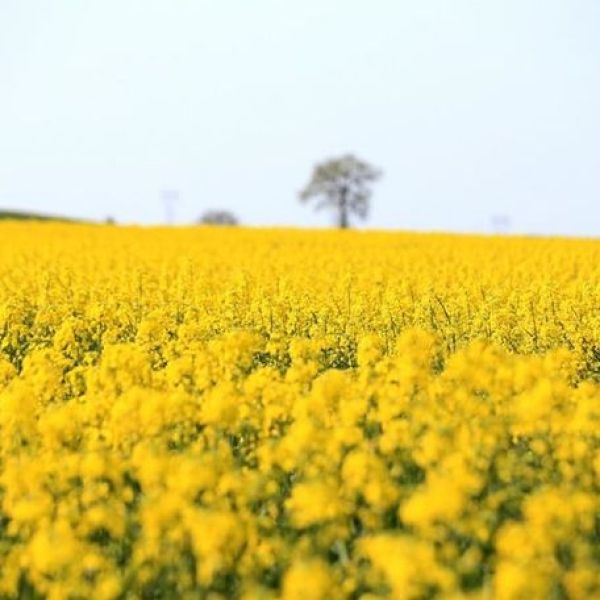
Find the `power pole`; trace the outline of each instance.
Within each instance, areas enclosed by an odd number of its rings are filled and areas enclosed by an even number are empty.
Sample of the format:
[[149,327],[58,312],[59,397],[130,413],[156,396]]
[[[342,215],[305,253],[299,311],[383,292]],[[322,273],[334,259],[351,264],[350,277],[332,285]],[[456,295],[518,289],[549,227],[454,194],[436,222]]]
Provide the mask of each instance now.
[[175,221],[175,206],[180,200],[180,194],[179,190],[173,189],[165,189],[160,191],[160,196],[164,207],[165,213],[165,220],[168,225],[173,225]]
[[511,219],[508,215],[500,214],[492,216],[491,221],[493,232],[498,235],[506,234],[509,233],[512,224]]

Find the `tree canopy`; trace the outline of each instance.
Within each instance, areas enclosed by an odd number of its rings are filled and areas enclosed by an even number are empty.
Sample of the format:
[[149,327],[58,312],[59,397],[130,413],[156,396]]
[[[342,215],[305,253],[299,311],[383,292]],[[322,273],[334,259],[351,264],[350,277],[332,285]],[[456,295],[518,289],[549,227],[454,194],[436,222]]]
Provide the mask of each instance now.
[[367,217],[371,195],[370,184],[381,178],[381,171],[364,161],[357,158],[351,153],[337,158],[330,159],[318,164],[314,168],[310,181],[300,193],[300,201],[305,202],[316,199],[316,209],[328,208],[336,210],[339,228],[345,229],[350,226],[350,215],[355,215],[363,219]]

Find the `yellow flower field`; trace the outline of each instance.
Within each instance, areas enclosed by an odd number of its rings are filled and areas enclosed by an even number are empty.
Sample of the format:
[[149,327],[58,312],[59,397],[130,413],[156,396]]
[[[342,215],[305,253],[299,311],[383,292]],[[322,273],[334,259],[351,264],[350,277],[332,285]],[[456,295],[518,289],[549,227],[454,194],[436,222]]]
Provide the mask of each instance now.
[[600,241],[380,233],[199,228],[153,228],[7,223],[0,225],[0,598],[227,598],[342,599],[411,598],[586,599],[600,596]]

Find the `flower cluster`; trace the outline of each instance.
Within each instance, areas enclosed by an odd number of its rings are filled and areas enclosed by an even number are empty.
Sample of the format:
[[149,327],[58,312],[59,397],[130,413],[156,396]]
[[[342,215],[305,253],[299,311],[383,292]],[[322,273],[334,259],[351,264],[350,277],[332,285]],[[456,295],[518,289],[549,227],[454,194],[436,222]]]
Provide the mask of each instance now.
[[0,597],[99,598],[373,599],[378,598],[592,598],[600,593],[600,243],[580,240],[485,238],[372,233],[130,228],[8,223],[1,226],[0,267]]

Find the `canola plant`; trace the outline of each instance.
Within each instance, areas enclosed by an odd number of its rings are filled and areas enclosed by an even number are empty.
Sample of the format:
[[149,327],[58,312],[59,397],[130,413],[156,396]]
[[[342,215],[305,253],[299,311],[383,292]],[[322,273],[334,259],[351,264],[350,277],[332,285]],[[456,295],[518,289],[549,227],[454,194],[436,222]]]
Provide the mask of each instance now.
[[0,598],[197,598],[288,599],[465,598],[532,599],[591,598],[600,596],[600,241],[592,240],[205,228],[154,228],[8,223],[0,225]]

